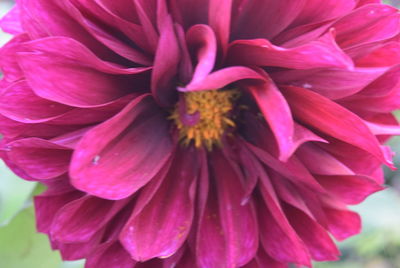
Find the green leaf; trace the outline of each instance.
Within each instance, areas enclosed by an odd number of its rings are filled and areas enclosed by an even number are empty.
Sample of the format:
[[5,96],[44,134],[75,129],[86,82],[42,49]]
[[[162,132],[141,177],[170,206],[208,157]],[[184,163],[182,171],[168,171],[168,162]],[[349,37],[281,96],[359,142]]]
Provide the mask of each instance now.
[[29,199],[34,188],[36,187],[37,183],[25,181],[19,178],[8,169],[4,162],[0,160],[0,226],[6,225],[25,205]]
[[83,260],[79,260],[81,261],[69,261],[64,262],[62,266],[60,267],[63,268],[84,268],[84,265],[85,261]]
[[36,233],[33,208],[29,207],[20,212],[8,225],[0,228],[0,267],[13,268],[31,267],[34,268],[52,268],[61,267],[62,264],[60,256],[58,252],[52,252],[50,246],[47,236]]

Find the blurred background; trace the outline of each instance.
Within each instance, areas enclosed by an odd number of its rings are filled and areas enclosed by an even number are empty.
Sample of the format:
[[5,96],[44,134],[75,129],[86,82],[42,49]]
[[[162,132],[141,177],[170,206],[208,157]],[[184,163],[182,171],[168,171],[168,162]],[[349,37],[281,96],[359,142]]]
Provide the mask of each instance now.
[[[349,239],[344,242],[338,243],[342,253],[342,257],[340,261],[332,263],[316,263],[315,268],[400,268],[400,137],[395,137],[389,143],[397,154],[395,161],[399,171],[395,172],[385,169],[387,189],[370,197],[361,205],[353,206],[354,210],[360,213],[363,220],[363,232],[359,235]],[[36,233],[31,197],[42,190],[40,185],[19,179],[8,170],[2,162],[0,163],[0,268],[83,268],[83,262],[62,262],[58,252],[51,251],[47,237],[41,234]],[[0,0],[0,18],[13,6],[13,0]],[[0,47],[11,37],[0,30]],[[400,0],[389,0],[384,3],[400,7]],[[400,118],[400,112],[397,117]]]

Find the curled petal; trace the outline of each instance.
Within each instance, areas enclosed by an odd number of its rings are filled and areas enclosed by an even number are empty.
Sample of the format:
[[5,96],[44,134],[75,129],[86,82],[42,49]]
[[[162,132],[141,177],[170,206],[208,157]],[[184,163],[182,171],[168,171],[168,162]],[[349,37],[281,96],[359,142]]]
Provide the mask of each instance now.
[[231,67],[228,67],[214,72],[210,74],[203,79],[202,80],[194,81],[190,83],[185,87],[178,87],[179,90],[183,92],[191,91],[212,90],[216,90],[224,87],[234,82],[246,79],[258,81],[263,81],[266,79],[257,72],[249,68],[240,66],[235,66]]
[[283,96],[270,78],[266,78],[266,81],[258,86],[249,86],[248,89],[253,96],[270,127],[278,144],[280,152],[279,159],[286,162],[293,152],[294,141],[293,143],[294,129],[294,123],[289,106]]

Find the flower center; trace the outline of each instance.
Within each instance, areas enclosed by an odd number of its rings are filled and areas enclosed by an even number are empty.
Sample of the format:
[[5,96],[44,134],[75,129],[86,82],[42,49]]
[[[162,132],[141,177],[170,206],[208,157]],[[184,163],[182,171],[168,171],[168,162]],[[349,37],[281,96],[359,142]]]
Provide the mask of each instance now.
[[193,140],[195,146],[198,147],[205,146],[208,150],[212,149],[213,145],[221,145],[221,138],[227,129],[235,127],[235,123],[231,118],[231,113],[235,100],[239,97],[239,92],[236,90],[212,90],[208,91],[187,92],[183,94],[169,118],[173,120],[179,131],[180,140],[186,145],[190,144]]

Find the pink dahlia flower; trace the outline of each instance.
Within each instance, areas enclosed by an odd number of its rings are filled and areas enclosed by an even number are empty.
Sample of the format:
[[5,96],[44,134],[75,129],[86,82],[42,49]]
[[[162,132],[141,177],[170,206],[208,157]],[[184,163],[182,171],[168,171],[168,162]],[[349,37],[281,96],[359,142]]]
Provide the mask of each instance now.
[[0,96],[0,131],[3,135],[1,156],[21,178],[42,182],[48,186],[47,191],[35,198],[38,231],[48,234],[53,248],[59,250],[65,260],[87,258],[86,268],[178,267],[189,268],[286,267],[290,264],[311,267],[311,261],[338,260],[339,253],[331,237],[341,240],[360,232],[360,217],[345,206],[361,202],[370,194],[381,189],[383,181],[381,163],[391,166],[391,150],[381,144],[390,136],[399,133],[399,127],[391,112],[400,107],[400,42],[400,16],[397,10],[376,0],[96,0],[18,0],[16,7],[0,21],[3,29],[15,37],[0,50],[0,65],[4,74]]

